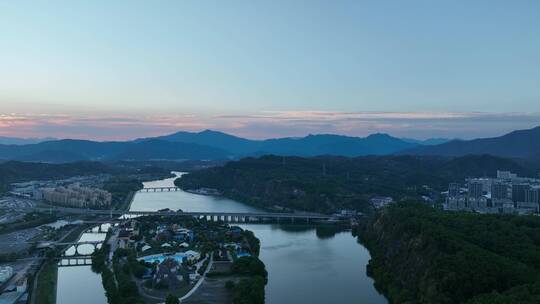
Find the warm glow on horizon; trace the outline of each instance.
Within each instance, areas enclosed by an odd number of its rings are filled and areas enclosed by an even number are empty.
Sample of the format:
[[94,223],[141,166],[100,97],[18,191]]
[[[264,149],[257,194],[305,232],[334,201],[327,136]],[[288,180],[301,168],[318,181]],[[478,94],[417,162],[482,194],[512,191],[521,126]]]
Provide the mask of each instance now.
[[392,2],[366,1],[330,1],[230,2],[164,1],[157,4],[150,1],[4,1],[0,2],[0,26],[2,30],[0,58],[0,136],[78,138],[108,140],[120,140],[175,132],[179,130],[194,131],[213,129],[251,138],[301,136],[311,133],[332,133],[361,136],[376,132],[416,138],[443,137],[469,138],[496,135],[520,128],[530,128],[539,124],[540,80],[540,17],[540,2],[449,1],[434,3],[423,1]]

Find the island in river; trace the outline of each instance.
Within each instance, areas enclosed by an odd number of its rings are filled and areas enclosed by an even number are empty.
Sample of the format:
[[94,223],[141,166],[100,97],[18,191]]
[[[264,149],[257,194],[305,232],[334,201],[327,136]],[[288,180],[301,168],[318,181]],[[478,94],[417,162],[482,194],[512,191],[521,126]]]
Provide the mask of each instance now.
[[264,303],[264,288],[268,276],[264,264],[258,258],[260,243],[253,233],[239,227],[217,222],[180,216],[172,212],[171,216],[147,216],[130,219],[110,228],[103,246],[92,255],[92,269],[101,274],[109,304],[158,303],[182,298],[182,303],[190,303],[189,297],[196,292],[206,277],[215,277],[221,280],[221,289],[219,303]]

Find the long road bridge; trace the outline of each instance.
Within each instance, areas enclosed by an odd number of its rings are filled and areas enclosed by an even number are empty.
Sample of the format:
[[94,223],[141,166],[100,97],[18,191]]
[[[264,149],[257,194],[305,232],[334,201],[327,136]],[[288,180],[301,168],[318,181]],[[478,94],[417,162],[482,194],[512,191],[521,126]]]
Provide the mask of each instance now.
[[180,188],[176,187],[172,186],[174,187],[147,187],[140,190],[137,192],[173,192],[180,191]]
[[115,216],[123,217],[142,216],[150,216],[154,215],[163,216],[176,216],[202,218],[214,221],[235,222],[255,222],[271,220],[274,221],[287,221],[294,222],[297,220],[306,222],[317,221],[322,221],[331,219],[332,215],[295,213],[282,213],[260,212],[210,212],[204,211],[196,212],[152,211],[133,211],[111,210],[82,209],[74,208],[54,207],[56,208],[33,208],[32,211],[53,212],[59,212],[71,214],[92,215],[107,215],[112,218]]

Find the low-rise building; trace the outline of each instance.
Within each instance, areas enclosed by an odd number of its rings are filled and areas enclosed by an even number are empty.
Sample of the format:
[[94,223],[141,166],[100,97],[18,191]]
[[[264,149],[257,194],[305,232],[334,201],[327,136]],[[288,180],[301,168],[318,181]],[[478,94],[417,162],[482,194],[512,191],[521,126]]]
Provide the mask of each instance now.
[[13,275],[13,268],[9,266],[4,266],[6,267],[0,267],[0,283],[3,283],[9,280]]
[[393,199],[391,197],[377,196],[370,199],[371,203],[375,209],[379,209],[393,203]]

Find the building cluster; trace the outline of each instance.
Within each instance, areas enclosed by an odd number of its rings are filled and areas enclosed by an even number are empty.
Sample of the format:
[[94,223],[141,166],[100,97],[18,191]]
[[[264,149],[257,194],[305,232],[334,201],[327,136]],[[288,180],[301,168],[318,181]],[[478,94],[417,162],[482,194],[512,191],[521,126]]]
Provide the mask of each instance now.
[[57,188],[61,186],[67,187],[69,185],[78,184],[84,187],[95,188],[100,188],[110,177],[111,175],[103,174],[101,175],[79,176],[66,179],[52,180],[37,180],[11,184],[12,188],[11,192],[12,195],[40,200],[42,199],[42,189],[47,188]]
[[7,267],[0,267],[0,284],[5,282],[10,279],[13,275],[13,268],[9,266],[5,266]]
[[394,202],[392,197],[377,196],[372,198],[371,198],[370,202],[375,209],[379,209],[391,204]]
[[28,279],[26,274],[16,274],[10,266],[0,267],[0,286],[3,286],[0,292],[0,303],[4,304],[18,304],[27,303],[28,299],[27,286]]
[[36,194],[36,198],[40,198],[52,204],[65,207],[84,208],[105,208],[110,206],[112,201],[112,196],[109,192],[95,188],[83,187],[78,184],[73,184],[66,187],[63,186],[54,188],[46,188],[40,189],[41,194]]
[[443,209],[450,210],[469,211],[483,213],[507,213],[530,214],[539,212],[540,194],[540,179],[520,177],[513,173],[506,171],[497,171],[497,178],[474,178],[468,179],[465,187],[458,183],[452,183],[449,185],[447,198]]

